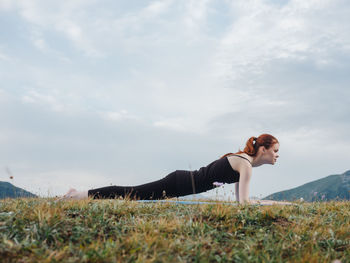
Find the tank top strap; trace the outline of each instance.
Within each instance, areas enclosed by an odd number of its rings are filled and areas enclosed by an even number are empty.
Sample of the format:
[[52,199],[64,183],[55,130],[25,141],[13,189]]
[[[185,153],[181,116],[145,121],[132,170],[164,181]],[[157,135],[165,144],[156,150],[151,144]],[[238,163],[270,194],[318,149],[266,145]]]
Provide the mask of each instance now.
[[235,154],[231,154],[234,156],[236,156],[242,158],[246,160],[252,165],[251,161],[245,157]]

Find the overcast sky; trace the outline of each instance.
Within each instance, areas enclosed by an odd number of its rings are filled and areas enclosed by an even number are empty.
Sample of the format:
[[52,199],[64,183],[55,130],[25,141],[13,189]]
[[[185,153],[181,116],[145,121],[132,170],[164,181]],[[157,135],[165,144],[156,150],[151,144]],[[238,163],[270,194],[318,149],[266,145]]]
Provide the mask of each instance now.
[[[254,168],[250,195],[259,197],[297,186],[333,174],[340,174],[350,169],[350,17],[350,2],[345,0],[284,0],[276,1],[172,0],[150,1],[80,0],[71,1],[19,0],[0,0],[0,181],[8,181],[42,196],[61,195],[71,187],[81,190],[111,185],[136,185],[159,179],[176,170],[200,169],[227,152],[235,152],[243,148],[248,138],[263,133],[273,134],[280,140],[280,157],[276,164]],[[230,192],[235,186],[228,185],[225,191]]]

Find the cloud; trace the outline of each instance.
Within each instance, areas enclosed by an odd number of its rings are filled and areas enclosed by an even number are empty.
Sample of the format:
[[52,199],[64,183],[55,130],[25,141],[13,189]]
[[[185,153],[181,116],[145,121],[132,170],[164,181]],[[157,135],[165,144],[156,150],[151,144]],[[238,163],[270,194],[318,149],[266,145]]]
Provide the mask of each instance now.
[[11,8],[13,7],[13,1],[11,0],[0,0],[0,10],[8,11],[12,9]]
[[[92,177],[112,178],[115,184],[137,184],[157,179],[176,169],[199,168],[225,153],[239,150],[250,136],[267,132],[276,135],[281,141],[281,160],[277,168],[266,167],[258,170],[252,194],[263,193],[303,182],[307,179],[329,175],[335,169],[346,170],[350,106],[349,86],[350,44],[348,16],[350,6],[344,1],[157,1],[137,2],[91,1],[51,2],[39,1],[0,1],[1,12],[6,12],[2,29],[4,38],[0,38],[0,72],[2,80],[0,95],[1,140],[3,144],[0,153],[3,161],[25,177],[40,173],[39,178],[54,178],[60,174],[84,179],[84,172]],[[319,162],[325,152],[329,161]]]
[[48,107],[54,111],[63,111],[64,109],[64,105],[59,102],[55,96],[51,95],[43,94],[38,92],[34,90],[30,90],[26,95],[22,96],[22,101],[26,103],[40,104]]
[[156,1],[152,2],[147,6],[143,9],[143,12],[150,15],[152,14],[153,16],[155,15],[159,15],[167,11],[170,6],[171,5],[173,1],[171,0],[168,0],[164,1]]
[[11,60],[7,55],[0,53],[0,60],[9,61]]
[[[11,168],[17,180],[17,184],[37,193],[47,194],[47,189],[51,189],[58,185],[54,194],[63,194],[70,186],[79,188],[100,187],[112,183],[122,185],[142,184],[152,180],[158,179],[177,169],[188,169],[190,162],[192,168],[196,169],[204,163],[219,155],[216,138],[206,138],[203,145],[204,135],[190,134],[164,129],[133,120],[123,121],[111,121],[102,119],[98,114],[87,113],[75,115],[52,111],[45,111],[31,103],[23,103],[20,99],[12,98],[12,100],[5,102],[0,105],[1,112],[11,112],[11,115],[0,114],[0,120],[3,124],[0,134],[5,138],[0,153],[3,164]],[[201,156],[200,161],[193,157],[194,155]],[[211,147],[211,151],[207,151],[206,147]]]
[[[202,29],[206,24],[207,20],[206,21],[208,9],[210,2],[210,0],[206,0],[196,1],[191,0],[186,2],[186,12],[184,16],[184,23],[185,27],[189,32],[188,37],[191,39],[198,37],[198,35]],[[199,39],[194,39],[197,40]]]
[[82,50],[87,56],[94,57],[99,57],[104,56],[103,52],[98,50],[99,49],[95,47],[95,43],[93,43],[86,32],[83,32],[88,29],[86,28],[82,28],[78,23],[73,21],[69,19],[58,19],[55,24],[55,28],[60,32],[64,33],[68,39],[72,41],[77,49]]
[[15,58],[14,58],[5,51],[5,48],[2,47],[0,43],[0,64],[1,62],[5,63],[9,63],[14,64],[15,62]]
[[[14,1],[11,5],[7,5],[7,10],[16,10],[35,32],[43,35],[49,31],[53,31],[63,34],[61,35],[71,41],[77,49],[82,51],[88,56],[96,56],[98,57],[102,55],[94,46],[86,31],[88,27],[81,28],[81,24],[85,25],[85,21],[80,19],[84,17],[81,13],[82,9],[90,7],[93,1],[75,1],[71,3],[49,3],[39,0],[34,1]],[[38,48],[43,51],[48,49],[53,50],[58,46],[51,44],[49,47],[43,38],[32,37],[33,44]],[[88,20],[88,17],[83,18]]]
[[113,112],[115,111],[109,112],[102,112],[100,113],[102,117],[103,118],[107,120],[114,121],[119,121],[132,120],[136,120],[140,119],[136,116],[131,114],[126,110],[124,109],[118,112]]
[[183,124],[184,120],[180,118],[172,118],[174,119],[169,119],[158,121],[156,121],[152,124],[156,127],[164,128],[173,130],[178,131],[183,131],[185,132],[189,130],[188,127],[187,127]]
[[[68,3],[59,2],[49,4],[44,1],[37,0],[35,1],[18,1],[10,6],[6,5],[10,9],[17,10],[20,15],[29,25],[29,26],[42,33],[55,32],[65,38],[73,44],[76,49],[84,53],[84,55],[90,57],[101,58],[112,52],[117,41],[118,46],[125,48],[130,44],[137,44],[140,37],[134,35],[146,27],[144,25],[150,22],[160,25],[163,20],[157,21],[158,17],[168,11],[173,1],[153,1],[149,3],[136,5],[136,11],[128,12],[124,15],[120,15],[118,11],[111,13],[109,9],[102,6],[96,7],[96,1],[76,1]],[[34,38],[33,41],[35,46],[42,50],[44,39],[38,39]],[[50,40],[50,49],[55,49],[60,48]]]
[[37,38],[39,39],[36,39],[33,41],[35,46],[40,50],[45,51],[47,49],[47,45],[45,40],[41,38]]
[[291,61],[301,61],[312,58],[317,63],[322,63],[329,54],[328,49],[335,46],[341,50],[346,50],[350,39],[342,33],[349,29],[349,25],[339,22],[345,19],[346,12],[328,12],[328,10],[338,9],[336,1],[326,1],[318,2],[313,6],[296,1],[290,1],[287,5],[282,8],[260,2],[253,2],[249,5],[245,5],[240,2],[234,2],[233,7],[236,11],[238,17],[227,34],[222,40],[217,56],[218,74],[231,80],[241,80],[245,78],[247,74],[263,74],[265,65],[277,59],[287,58]]
[[[345,119],[345,115],[349,112],[348,102],[349,92],[344,81],[349,67],[348,37],[341,33],[348,31],[348,25],[342,22],[345,18],[347,12],[328,12],[328,10],[338,10],[338,4],[332,1],[323,1],[313,5],[306,4],[299,1],[290,1],[285,6],[276,6],[253,0],[249,5],[242,2],[232,2],[232,8],[237,16],[231,28],[223,38],[214,58],[217,76],[222,79],[225,86],[240,97],[238,104],[239,111],[228,110],[222,115],[215,116],[208,124],[216,126],[227,127],[227,130],[234,128],[236,122],[244,126],[250,126],[261,131],[260,127],[268,127],[274,130],[293,130],[302,127],[308,127],[312,129],[321,129],[326,126],[339,126],[341,122],[334,123],[334,119]],[[350,7],[346,6],[345,11]]]

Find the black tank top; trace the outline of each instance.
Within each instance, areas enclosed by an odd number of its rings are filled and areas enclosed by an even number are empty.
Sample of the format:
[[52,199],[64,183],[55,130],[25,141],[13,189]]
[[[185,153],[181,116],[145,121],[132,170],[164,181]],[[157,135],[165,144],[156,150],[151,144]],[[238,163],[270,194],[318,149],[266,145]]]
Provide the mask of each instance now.
[[233,170],[229,162],[227,156],[214,161],[205,167],[203,167],[198,170],[192,171],[192,175],[193,175],[196,187],[199,187],[198,191],[207,191],[216,187],[212,184],[215,182],[228,183],[228,184],[232,183],[239,182],[240,175],[238,171]]

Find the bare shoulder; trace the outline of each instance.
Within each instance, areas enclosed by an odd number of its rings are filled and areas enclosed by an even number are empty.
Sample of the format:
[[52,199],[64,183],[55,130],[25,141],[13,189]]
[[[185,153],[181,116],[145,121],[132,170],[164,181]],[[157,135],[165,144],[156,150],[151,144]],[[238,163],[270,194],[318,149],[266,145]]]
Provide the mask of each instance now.
[[[252,167],[249,161],[245,159],[238,157],[234,155],[230,155],[228,156],[227,157],[229,162],[233,170],[234,170],[240,173],[244,171],[244,172],[248,172],[251,171]],[[239,154],[240,156],[245,157],[247,157],[243,154]]]

